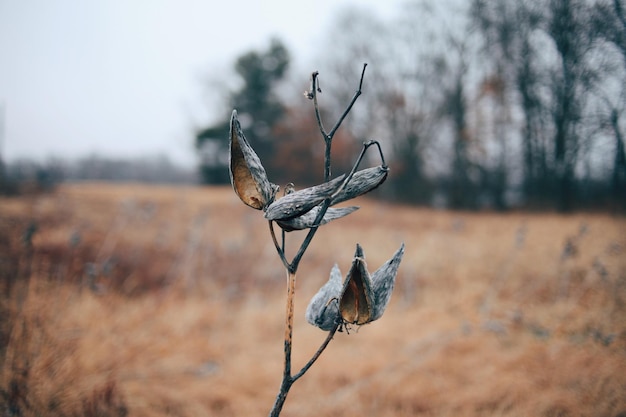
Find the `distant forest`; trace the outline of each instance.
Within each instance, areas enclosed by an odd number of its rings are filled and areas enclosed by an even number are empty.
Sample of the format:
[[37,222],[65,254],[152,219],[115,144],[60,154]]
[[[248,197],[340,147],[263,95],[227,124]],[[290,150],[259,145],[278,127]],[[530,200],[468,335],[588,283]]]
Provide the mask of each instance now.
[[[327,43],[319,47],[320,83],[324,93],[319,96],[323,114],[332,124],[353,95],[363,62],[369,63],[362,94],[334,146],[337,176],[350,166],[355,149],[366,139],[378,139],[388,147],[391,186],[386,187],[385,199],[461,209],[504,209],[519,207],[567,211],[584,208],[624,208],[626,197],[626,157],[623,138],[626,127],[626,11],[623,0],[498,0],[474,0],[466,2],[413,1],[406,4],[399,18],[387,21],[357,8],[346,9],[327,30]],[[273,39],[266,50],[249,52],[239,57],[234,66],[241,87],[232,90],[225,102],[223,119],[197,132],[196,143],[201,159],[201,173],[204,183],[227,183],[227,136],[230,111],[236,107],[248,138],[276,183],[293,182],[300,186],[320,181],[322,175],[311,168],[319,166],[321,139],[310,102],[304,98],[286,100],[283,93],[290,63],[290,53],[280,40]],[[298,74],[300,85],[304,87],[306,74]]]
[[94,155],[74,160],[64,160],[56,158],[52,158],[44,162],[38,162],[30,160],[17,160],[7,164],[0,163],[0,194],[11,195],[25,191],[53,189],[55,185],[67,181],[96,181],[162,183],[198,183],[198,175],[194,168],[184,169],[175,165],[165,156],[146,157],[134,159],[117,159]]
[[[624,0],[483,0],[434,2],[418,0],[406,3],[397,18],[387,20],[354,6],[343,10],[325,30],[326,38],[313,51],[322,90],[319,99],[322,116],[327,123],[333,123],[354,94],[363,64],[368,63],[361,97],[333,141],[333,177],[348,171],[362,142],[373,138],[382,142],[390,169],[387,187],[374,195],[390,201],[458,209],[546,209],[564,212],[582,209],[626,210],[626,9]],[[312,103],[303,96],[310,73],[294,70],[290,51],[280,39],[270,39],[266,48],[245,52],[235,60],[229,80],[237,79],[232,88],[226,79],[211,97],[222,97],[223,112],[213,124],[197,128],[195,141],[199,162],[197,172],[188,172],[171,164],[165,157],[132,161],[116,161],[94,157],[70,163],[57,161],[34,165],[24,161],[0,167],[0,183],[29,176],[43,182],[92,179],[228,184],[228,135],[230,112],[236,108],[245,133],[264,165],[272,182],[282,185],[293,181],[297,188],[320,182],[323,141],[315,120]]]

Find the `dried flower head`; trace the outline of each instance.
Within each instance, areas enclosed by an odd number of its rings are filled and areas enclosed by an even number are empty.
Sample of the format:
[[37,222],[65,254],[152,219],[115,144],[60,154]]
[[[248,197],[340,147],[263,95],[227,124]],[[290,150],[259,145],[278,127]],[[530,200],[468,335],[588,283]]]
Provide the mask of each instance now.
[[241,200],[247,205],[255,209],[264,210],[272,203],[279,188],[278,186],[269,182],[264,168],[261,163],[260,159],[249,144],[244,135],[238,119],[236,110],[233,110],[231,118],[230,129],[230,138],[229,171],[232,187]]

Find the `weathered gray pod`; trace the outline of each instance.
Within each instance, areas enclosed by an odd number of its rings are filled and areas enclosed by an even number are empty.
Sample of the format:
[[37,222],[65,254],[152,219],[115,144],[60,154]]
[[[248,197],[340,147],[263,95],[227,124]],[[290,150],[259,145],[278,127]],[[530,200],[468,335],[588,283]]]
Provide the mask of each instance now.
[[308,212],[326,199],[331,197],[336,190],[341,186],[344,176],[341,176],[331,181],[290,193],[277,200],[267,207],[265,214],[265,218],[269,220],[284,220],[296,217]]
[[398,269],[404,253],[404,242],[392,257],[376,271],[374,273],[371,277],[372,281],[373,301],[373,310],[371,318],[371,321],[376,320],[382,316],[390,300],[394,287]]
[[339,310],[338,306],[342,288],[342,275],[336,263],[331,270],[329,279],[312,298],[306,310],[305,317],[310,324],[326,331],[330,331],[336,323],[339,318]]
[[[277,224],[284,230],[288,232],[296,230],[301,230],[313,227],[316,218],[322,206],[318,205],[309,211],[297,217],[285,220],[276,220]],[[323,225],[333,220],[335,220],[345,216],[357,210],[360,207],[354,206],[343,208],[328,208],[325,214],[319,225]]]
[[[357,197],[373,190],[383,183],[386,179],[389,169],[385,166],[378,166],[357,171],[343,189],[340,190],[345,178],[345,174],[330,181],[316,186],[293,192],[278,200],[271,204],[266,210],[265,217],[269,220],[286,220],[298,217],[303,215],[322,203],[327,198],[332,197],[331,202],[331,206]],[[315,217],[310,221],[306,220],[299,224],[312,224]],[[335,196],[332,195],[336,192]]]
[[339,192],[331,201],[331,206],[357,197],[376,189],[379,186],[386,180],[389,170],[389,168],[385,166],[379,166],[356,171],[353,176],[344,189]]
[[279,188],[277,185],[270,183],[267,177],[266,172],[259,158],[247,141],[244,135],[237,117],[237,113],[234,109],[231,116],[230,131],[229,174],[234,191],[245,204],[255,209],[264,210],[272,203]]
[[378,319],[382,316],[390,300],[394,287],[398,269],[404,253],[404,242],[391,258],[386,262],[371,276],[368,271],[363,250],[358,243],[351,268],[342,286],[341,274],[337,265],[333,267],[328,281],[316,294],[311,300],[306,311],[306,318],[309,323],[326,331],[330,330],[339,318],[345,324],[363,325]]

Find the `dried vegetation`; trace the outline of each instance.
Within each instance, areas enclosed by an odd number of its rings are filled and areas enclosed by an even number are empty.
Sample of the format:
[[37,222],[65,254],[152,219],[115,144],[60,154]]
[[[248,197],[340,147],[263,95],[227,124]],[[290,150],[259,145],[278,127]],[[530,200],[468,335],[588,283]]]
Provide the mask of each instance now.
[[[0,414],[10,416],[63,415],[67,416],[266,415],[274,398],[282,362],[285,274],[267,237],[266,221],[242,205],[229,188],[157,187],[89,183],[63,186],[55,193],[0,200],[0,326]],[[390,305],[384,318],[351,334],[339,333],[309,374],[296,385],[284,410],[286,416],[340,415],[439,416],[626,416],[626,219],[602,214],[569,215],[516,213],[507,214],[450,212],[395,206],[361,198],[359,212],[319,231],[299,270],[296,306],[294,364],[298,366],[309,358],[326,334],[306,323],[303,314],[309,299],[326,280],[334,262],[347,271],[356,240],[367,248],[368,263],[379,265],[404,241],[407,248]]]

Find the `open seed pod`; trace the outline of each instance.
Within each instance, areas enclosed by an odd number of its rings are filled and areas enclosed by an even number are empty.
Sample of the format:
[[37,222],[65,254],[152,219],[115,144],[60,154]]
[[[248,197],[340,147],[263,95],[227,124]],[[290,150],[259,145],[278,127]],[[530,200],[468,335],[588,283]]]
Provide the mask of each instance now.
[[350,180],[343,189],[342,189],[331,199],[331,206],[357,197],[367,193],[375,189],[385,181],[388,175],[389,169],[387,166],[375,166],[377,167],[368,168],[356,171]]
[[373,294],[371,281],[361,246],[357,244],[356,250],[351,268],[347,276],[340,299],[339,310],[344,321],[349,324],[363,325],[369,322],[373,312]]
[[404,243],[398,249],[391,259],[384,264],[371,276],[368,272],[362,247],[358,243],[351,269],[345,281],[339,305],[340,314],[345,324],[352,324],[363,325],[378,319],[382,316],[390,300],[400,262],[404,253]]
[[334,180],[300,190],[292,192],[277,200],[267,207],[265,214],[265,218],[269,220],[284,220],[294,218],[306,213],[321,203],[326,199],[331,197],[341,186],[345,176],[342,175]]
[[264,168],[261,163],[260,159],[249,144],[244,135],[238,119],[236,110],[233,110],[231,118],[230,133],[229,174],[234,191],[245,204],[255,209],[264,210],[273,202],[279,187],[269,182]]
[[[389,171],[387,166],[378,166],[356,171],[350,180],[344,187],[345,174],[330,181],[319,185],[290,193],[272,203],[266,210],[265,217],[269,220],[275,220],[284,231],[301,230],[315,226],[315,220],[323,202],[327,198],[331,198],[331,206],[357,197],[373,190],[383,183],[386,179]],[[322,225],[331,221],[345,216],[355,211],[358,207],[336,208],[329,208],[318,225]]]
[[362,246],[357,244],[355,253],[351,268],[347,275],[343,286],[341,282],[341,274],[336,264],[331,271],[329,279],[312,298],[307,308],[305,316],[309,323],[326,331],[330,331],[339,319],[345,324],[363,325],[379,319],[383,314],[390,300],[398,270],[404,253],[404,244],[402,244],[392,257],[386,262],[371,276],[368,271]]

